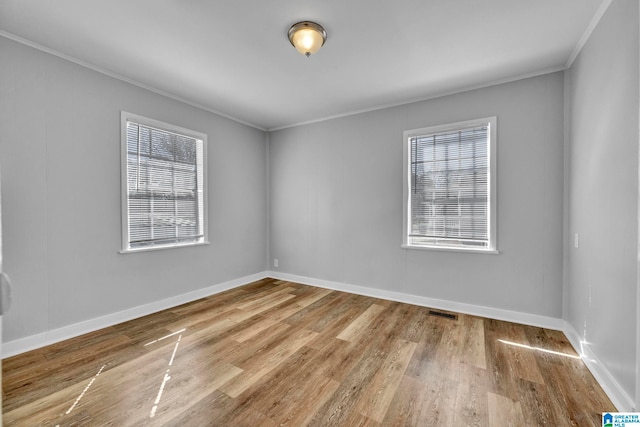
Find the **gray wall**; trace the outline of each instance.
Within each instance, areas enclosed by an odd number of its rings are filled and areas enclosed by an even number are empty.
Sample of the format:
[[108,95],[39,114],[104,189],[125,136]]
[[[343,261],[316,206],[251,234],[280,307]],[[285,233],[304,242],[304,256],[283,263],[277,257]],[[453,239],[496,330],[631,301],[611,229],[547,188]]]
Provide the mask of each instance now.
[[[269,136],[270,169],[270,258],[278,258],[280,272],[421,296],[560,318],[562,314],[563,120],[563,76],[560,72],[417,103],[271,132]],[[402,134],[404,130],[490,116],[498,116],[498,245],[501,255],[490,255],[402,249]]]
[[[565,318],[581,336],[587,349],[595,354],[632,399],[635,394],[636,360],[638,232],[638,119],[639,67],[638,0],[617,0],[612,2],[590,39],[568,72],[570,117],[569,218],[568,266],[569,272]],[[579,249],[572,246],[575,233],[580,235]]]
[[[10,341],[264,271],[266,256],[266,142],[265,133],[98,73],[0,37],[0,161],[2,165],[4,268],[12,277],[14,284],[13,306],[4,320],[4,341]],[[117,252],[121,249],[120,141],[120,110],[138,114],[208,134],[208,165],[210,245],[122,255]]]

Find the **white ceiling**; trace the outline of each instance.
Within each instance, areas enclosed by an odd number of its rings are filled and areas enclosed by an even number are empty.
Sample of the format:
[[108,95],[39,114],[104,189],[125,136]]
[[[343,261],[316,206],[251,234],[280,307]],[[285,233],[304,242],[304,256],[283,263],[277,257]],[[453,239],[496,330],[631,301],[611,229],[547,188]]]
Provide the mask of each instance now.
[[[525,76],[563,69],[608,0],[203,0],[0,0],[0,33],[129,80],[262,129],[272,129],[422,99]],[[326,45],[312,58],[301,56],[289,43],[286,35],[290,25],[301,20],[313,20],[324,26],[328,34]]]

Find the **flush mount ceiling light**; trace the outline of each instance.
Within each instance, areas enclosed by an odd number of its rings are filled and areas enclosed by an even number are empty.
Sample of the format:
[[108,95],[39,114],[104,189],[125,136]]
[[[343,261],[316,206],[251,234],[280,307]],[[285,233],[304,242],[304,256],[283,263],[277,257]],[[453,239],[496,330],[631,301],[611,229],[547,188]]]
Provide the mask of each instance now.
[[312,54],[314,54],[322,47],[326,40],[327,36],[326,32],[322,26],[314,22],[308,21],[303,21],[292,25],[288,32],[288,37],[292,45],[301,53],[308,57]]

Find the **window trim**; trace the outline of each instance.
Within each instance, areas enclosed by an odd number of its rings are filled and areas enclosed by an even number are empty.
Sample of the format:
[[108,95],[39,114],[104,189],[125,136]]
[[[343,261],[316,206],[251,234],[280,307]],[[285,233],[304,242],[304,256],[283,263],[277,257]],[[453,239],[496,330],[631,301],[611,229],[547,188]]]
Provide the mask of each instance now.
[[[490,254],[499,254],[497,242],[497,126],[497,116],[483,118],[426,127],[403,131],[403,225],[402,248],[411,249]],[[488,233],[489,241],[487,247],[458,246],[443,244],[409,244],[409,238],[411,222],[410,215],[411,164],[410,139],[413,137],[437,133],[452,131],[485,124],[489,124],[489,133],[488,156],[489,165],[488,188],[489,201],[488,206]]]
[[[210,244],[209,240],[208,225],[208,182],[207,173],[208,169],[207,140],[207,134],[157,120],[124,111],[121,111],[121,231],[122,237],[120,253],[124,254],[159,250],[206,245]],[[185,242],[162,244],[146,247],[130,247],[129,220],[128,212],[129,208],[128,186],[127,141],[127,122],[132,122],[143,125],[201,140],[203,143],[202,155],[203,175],[202,173],[204,187],[202,196],[203,206],[203,235],[202,240],[193,242]]]

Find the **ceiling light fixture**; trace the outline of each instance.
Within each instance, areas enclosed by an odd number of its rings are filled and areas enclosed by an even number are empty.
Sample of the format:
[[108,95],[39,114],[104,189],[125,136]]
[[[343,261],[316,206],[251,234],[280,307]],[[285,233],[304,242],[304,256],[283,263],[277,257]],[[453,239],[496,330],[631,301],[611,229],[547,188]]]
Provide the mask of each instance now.
[[288,32],[288,37],[292,45],[301,53],[308,57],[312,54],[315,54],[325,43],[327,36],[326,32],[322,26],[314,22],[308,21],[303,21],[292,25]]

